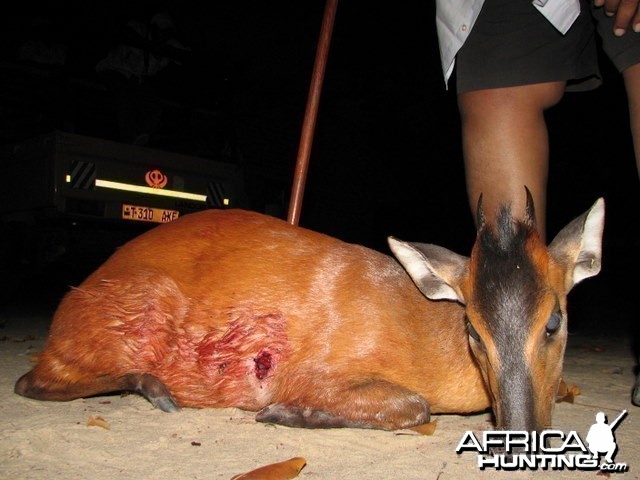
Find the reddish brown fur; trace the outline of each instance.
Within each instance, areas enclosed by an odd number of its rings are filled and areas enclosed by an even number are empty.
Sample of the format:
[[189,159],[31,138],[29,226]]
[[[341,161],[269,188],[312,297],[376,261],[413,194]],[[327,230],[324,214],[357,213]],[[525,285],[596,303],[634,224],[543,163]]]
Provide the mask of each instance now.
[[[426,300],[400,265],[391,257],[250,212],[206,211],[157,228],[126,244],[84,282],[65,297],[55,315],[46,348],[26,381],[41,394],[29,395],[44,399],[70,399],[99,392],[103,385],[97,379],[115,379],[131,373],[152,374],[163,382],[179,405],[191,407],[235,406],[255,411],[275,402],[324,409],[354,417],[365,402],[385,393],[376,387],[378,380],[403,387],[426,398],[433,412],[473,412],[491,406],[479,369],[470,354],[462,305],[452,302],[434,302]],[[256,359],[268,352],[270,366],[256,376]],[[382,427],[401,425],[387,419]]]
[[547,250],[540,241],[531,241],[527,243],[527,248],[540,273],[544,277],[549,290],[543,299],[539,307],[531,329],[532,333],[525,347],[525,354],[531,367],[532,375],[536,397],[536,409],[535,414],[538,424],[542,428],[550,428],[552,424],[552,413],[556,395],[561,379],[563,359],[566,343],[566,336],[559,335],[553,342],[546,341],[545,326],[551,313],[556,307],[558,301],[561,310],[566,316],[566,293],[565,280],[567,273],[565,269],[551,258]]
[[256,419],[294,426],[404,428],[428,422],[430,412],[475,412],[493,406],[497,427],[536,431],[549,425],[566,341],[566,295],[574,284],[599,272],[604,205],[599,199],[592,208],[565,227],[547,249],[530,222],[515,222],[506,209],[498,226],[482,226],[470,260],[440,247],[390,240],[391,249],[404,267],[390,257],[264,216],[246,211],[205,211],[156,228],[128,243],[62,301],[54,317],[49,338],[35,368],[16,382],[18,394],[45,400],[66,400],[118,390],[136,390],[165,412],[184,407],[236,407],[260,411]]

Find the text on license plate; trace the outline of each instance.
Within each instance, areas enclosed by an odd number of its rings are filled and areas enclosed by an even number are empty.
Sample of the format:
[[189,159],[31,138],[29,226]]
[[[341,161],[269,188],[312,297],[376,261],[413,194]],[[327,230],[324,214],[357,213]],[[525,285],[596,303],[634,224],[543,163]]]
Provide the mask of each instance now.
[[123,204],[122,207],[122,218],[128,220],[162,223],[167,223],[176,220],[179,216],[179,212],[175,210],[164,209]]

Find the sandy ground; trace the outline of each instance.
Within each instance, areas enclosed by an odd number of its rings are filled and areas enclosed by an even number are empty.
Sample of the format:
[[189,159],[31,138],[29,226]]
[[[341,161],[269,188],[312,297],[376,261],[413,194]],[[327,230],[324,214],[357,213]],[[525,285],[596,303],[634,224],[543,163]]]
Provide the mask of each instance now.
[[[137,395],[98,397],[65,403],[32,401],[13,394],[13,384],[19,376],[29,370],[31,355],[42,348],[48,326],[45,315],[30,316],[13,313],[1,319],[4,326],[0,331],[0,479],[114,479],[127,478],[150,479],[227,479],[262,465],[302,456],[308,461],[298,479],[417,479],[524,478],[603,478],[594,472],[512,472],[478,471],[474,453],[455,454],[455,449],[466,430],[478,431],[492,428],[488,413],[469,416],[440,415],[434,436],[423,436],[411,431],[390,432],[349,429],[305,430],[255,423],[252,413],[235,409],[203,410],[186,409],[176,414],[167,414],[154,409],[147,401]],[[630,405],[629,394],[633,379],[634,360],[628,340],[621,338],[589,338],[576,335],[570,337],[565,364],[565,378],[579,387],[582,393],[573,403],[558,403],[554,417],[555,427],[566,432],[575,430],[584,438],[598,411],[604,411],[611,420],[624,408],[630,412],[615,431],[619,449],[615,461],[629,464],[629,472],[610,476],[627,479],[640,478],[640,408]],[[87,426],[88,417],[101,417],[110,427]]]

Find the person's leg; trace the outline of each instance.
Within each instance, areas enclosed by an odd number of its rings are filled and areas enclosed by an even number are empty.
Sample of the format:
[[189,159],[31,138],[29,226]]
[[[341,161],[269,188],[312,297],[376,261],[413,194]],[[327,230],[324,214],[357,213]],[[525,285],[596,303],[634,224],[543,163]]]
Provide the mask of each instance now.
[[633,142],[638,175],[640,176],[640,34],[630,31],[621,36],[615,36],[614,31],[616,18],[607,16],[604,8],[592,7],[591,11],[596,23],[598,33],[601,37],[603,50],[613,63],[618,71],[622,73],[624,79],[628,100],[630,126]]
[[510,204],[515,217],[523,218],[526,201],[525,186],[531,191],[535,204],[538,228],[544,238],[546,230],[546,192],[548,165],[548,139],[544,110],[559,102],[565,90],[593,89],[600,81],[593,21],[588,11],[581,13],[565,36],[560,34],[530,2],[507,0],[486,0],[466,41],[457,53],[455,76],[462,127],[466,182],[471,211],[475,213],[478,197],[482,192],[484,213],[488,221],[492,221],[498,207],[504,204]]
[[[601,38],[603,49],[618,70],[623,75],[628,102],[630,127],[633,142],[637,171],[640,178],[640,34],[629,30],[622,36],[614,35],[615,17],[610,17],[605,14],[604,8],[597,8],[593,7],[592,13],[597,25],[597,30]],[[640,406],[640,372],[638,372],[632,392],[632,401],[634,405]],[[640,355],[638,361],[640,362]]]
[[[634,386],[632,392],[632,403],[636,406],[640,407],[640,372],[638,372]],[[640,355],[638,355],[638,361],[640,364]]]
[[633,141],[636,162],[638,174],[640,177],[640,64],[636,64],[629,67],[623,71],[623,75],[628,99],[630,121],[630,125]]
[[564,92],[565,82],[550,82],[522,86],[471,91],[459,94],[458,99],[462,123],[463,146],[467,189],[471,210],[475,212],[479,196],[483,194],[483,209],[488,222],[493,221],[497,208],[504,204],[511,204],[514,217],[523,218],[526,199],[524,187],[529,187],[535,203],[538,229],[544,239],[546,232],[546,191],[548,167],[548,135],[543,111],[559,102]]

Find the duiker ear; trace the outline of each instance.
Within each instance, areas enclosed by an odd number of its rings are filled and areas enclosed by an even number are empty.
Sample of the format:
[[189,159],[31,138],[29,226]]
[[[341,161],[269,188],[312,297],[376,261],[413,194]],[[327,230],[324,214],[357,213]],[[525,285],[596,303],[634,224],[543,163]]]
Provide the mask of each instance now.
[[549,246],[549,250],[554,259],[566,268],[566,276],[565,280],[567,291],[580,281],[598,274],[601,268],[602,241],[605,207],[604,200],[600,197],[588,211],[572,221],[558,233]]
[[441,299],[454,300],[464,303],[463,296],[459,287],[468,270],[468,258],[457,254],[437,245],[404,242],[389,236],[388,243],[393,253],[425,296],[433,301]]

